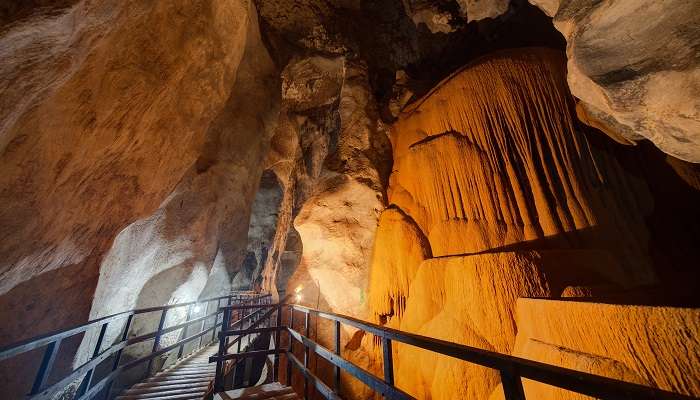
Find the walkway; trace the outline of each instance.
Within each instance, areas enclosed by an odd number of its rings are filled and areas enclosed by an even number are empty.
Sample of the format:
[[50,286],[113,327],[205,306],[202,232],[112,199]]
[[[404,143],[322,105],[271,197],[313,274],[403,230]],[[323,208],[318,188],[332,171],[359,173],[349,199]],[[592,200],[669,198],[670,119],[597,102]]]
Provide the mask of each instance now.
[[214,400],[298,400],[300,399],[291,387],[282,385],[278,382],[272,383],[250,388],[238,389],[215,394]]
[[208,362],[208,357],[217,353],[218,344],[213,344],[198,351],[140,383],[134,385],[117,396],[115,400],[138,400],[142,399],[153,400],[179,400],[202,399],[215,376],[216,365]]

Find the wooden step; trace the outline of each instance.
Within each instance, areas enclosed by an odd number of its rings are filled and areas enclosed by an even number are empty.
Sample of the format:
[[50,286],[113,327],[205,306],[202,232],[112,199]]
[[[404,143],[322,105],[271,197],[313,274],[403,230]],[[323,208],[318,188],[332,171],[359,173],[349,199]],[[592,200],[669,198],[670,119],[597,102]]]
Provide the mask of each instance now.
[[214,394],[214,400],[232,400],[236,399],[243,400],[299,400],[299,396],[295,393],[291,387],[285,386],[278,382],[277,382],[249,388],[232,390],[222,393]]
[[185,365],[181,365],[174,368],[169,368],[155,375],[161,374],[165,372],[182,371],[216,371],[216,366],[214,365],[208,366],[210,365],[199,367],[193,367]]
[[147,379],[143,381],[144,383],[149,382],[178,381],[197,379],[199,380],[204,379],[213,379],[216,373],[207,373],[205,374],[183,374],[179,375],[159,376],[154,377]]
[[162,397],[166,396],[183,395],[198,395],[202,394],[206,392],[207,386],[203,387],[182,387],[174,389],[145,393],[126,393],[117,397],[118,399],[123,400],[150,399]]
[[215,374],[215,367],[214,369],[194,370],[187,370],[175,369],[158,373],[153,377],[163,377],[179,375],[206,375]]
[[155,387],[174,386],[181,387],[184,385],[198,385],[206,383],[207,384],[212,381],[212,379],[206,378],[197,378],[193,379],[179,380],[171,381],[149,382],[144,382],[133,385],[132,389],[150,388]]
[[149,378],[145,379],[119,394],[115,399],[120,400],[202,400],[215,376],[217,364],[209,363],[209,357],[217,352],[219,346],[210,346],[183,358]]
[[206,392],[202,390],[202,392],[183,394],[166,395],[162,396],[154,397],[125,396],[117,396],[116,400],[169,400],[183,400],[198,399],[202,399]]
[[190,383],[186,384],[178,383],[174,385],[165,385],[155,386],[136,388],[132,388],[127,390],[123,392],[123,395],[137,395],[142,394],[157,393],[169,391],[186,388],[192,390],[196,389],[205,390],[209,387],[209,382],[197,382],[195,383]]

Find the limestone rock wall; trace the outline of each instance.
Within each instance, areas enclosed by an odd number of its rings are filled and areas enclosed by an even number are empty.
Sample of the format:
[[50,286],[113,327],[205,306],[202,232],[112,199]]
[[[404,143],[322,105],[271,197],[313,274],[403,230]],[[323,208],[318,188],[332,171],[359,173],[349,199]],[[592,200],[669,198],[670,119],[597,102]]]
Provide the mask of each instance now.
[[642,182],[627,174],[611,157],[596,151],[578,131],[569,110],[571,104],[565,89],[563,62],[554,52],[532,49],[486,59],[459,72],[406,112],[392,128],[395,162],[389,192],[390,200],[411,215],[428,238],[435,256],[440,256],[527,247],[572,248],[582,247],[608,249],[617,254],[627,273],[615,280],[623,284],[651,282],[654,278],[646,252],[648,237],[643,218],[650,213],[652,204],[648,190]]
[[[263,274],[263,287],[292,294],[300,286],[304,304],[362,317],[366,315],[366,295],[370,254],[380,211],[384,208],[384,188],[391,158],[388,138],[381,124],[370,92],[366,65],[340,57],[311,56],[291,59],[283,72],[283,109],[267,162],[268,168],[276,174],[284,189],[279,221]],[[284,256],[294,264],[280,268]],[[337,290],[341,290],[347,295],[335,296]]]
[[550,0],[529,0],[552,17],[555,26],[567,40],[568,82],[572,94],[581,100],[579,114],[583,121],[602,130],[622,143],[631,143],[645,138],[650,140],[663,151],[683,160],[700,163],[700,95],[700,72],[696,46],[700,38],[700,4],[694,1],[679,0],[671,1],[600,2],[587,0],[568,1]]
[[[271,222],[266,202],[257,199],[276,189],[261,178],[263,160],[268,150],[278,115],[279,86],[276,69],[261,43],[254,9],[246,9],[252,18],[246,22],[246,41],[236,80],[221,116],[214,121],[209,131],[201,153],[171,194],[154,214],[129,226],[118,235],[100,267],[100,274],[90,315],[90,320],[124,310],[193,301],[227,294],[244,260],[246,238],[253,236],[255,243],[265,242],[274,230],[275,220]],[[134,326],[133,335],[150,332],[159,315],[141,320]],[[179,309],[179,314],[173,313],[167,321],[168,326],[184,321],[186,309]],[[138,356],[138,351],[132,351],[129,356]],[[250,219],[250,225],[240,223]]]
[[[250,1],[211,1],[199,2],[139,2],[77,1],[48,13],[36,12],[7,26],[0,36],[0,164],[4,172],[0,180],[0,317],[15,321],[0,328],[0,341],[4,344],[123,310],[192,300],[228,291],[230,281],[243,259],[250,209],[262,174],[262,164],[276,123],[280,91],[277,70],[261,40],[255,9]],[[76,352],[77,344],[65,343],[60,365],[79,362],[88,351]],[[11,375],[3,373],[2,392],[12,393]],[[82,345],[85,350],[94,338],[88,335]],[[176,323],[185,315],[173,315],[169,323]],[[24,366],[34,371],[30,361]]]
[[[404,109],[391,131],[394,164],[387,191],[390,204],[380,219],[371,266],[370,309],[374,320],[387,326],[502,353],[535,358],[547,353],[521,351],[521,329],[537,326],[545,314],[519,312],[518,299],[575,297],[635,301],[634,293],[642,293],[650,286],[659,285],[658,268],[649,251],[650,225],[646,222],[654,210],[651,190],[640,175],[630,173],[629,164],[617,159],[612,148],[600,143],[576,123],[574,102],[567,92],[563,58],[555,52],[536,48],[498,53],[473,62],[437,86],[428,95]],[[394,348],[397,385],[417,398],[498,398],[500,381],[497,372],[400,344]],[[628,362],[625,350],[609,348],[606,364],[571,362],[565,356],[546,357],[548,362],[592,372],[610,367],[611,371],[629,371],[614,376],[635,381],[636,364]],[[634,351],[645,352],[645,339],[617,331],[629,323],[608,319],[609,324],[588,326],[587,334],[604,338],[617,333],[633,342]],[[367,369],[381,371],[377,344],[369,338],[361,340]],[[573,345],[584,340],[584,327],[571,323],[582,330],[563,339],[544,340],[556,347],[569,339],[572,351],[600,354],[598,350]],[[695,377],[674,386],[647,379],[643,383],[685,392]],[[661,326],[655,334],[662,341],[675,342],[676,328]],[[682,347],[667,346],[662,350],[692,364],[694,355],[686,356]],[[655,313],[662,322],[664,314],[639,305],[640,314]],[[571,299],[572,310],[587,306]],[[544,313],[558,311],[539,308]]]
[[390,207],[384,210],[379,219],[372,252],[371,266],[382,264],[382,268],[373,268],[370,275],[369,294],[374,314],[373,316],[378,322],[391,323],[387,320],[381,321],[381,318],[401,317],[405,309],[410,286],[414,279],[420,264],[426,259],[433,257],[430,245],[414,221],[399,209]]
[[[646,385],[650,385],[683,394],[697,396],[700,392],[700,378],[696,367],[700,361],[700,310],[690,308],[656,307],[538,299],[519,299],[516,310],[518,331],[514,354],[523,357]],[[545,399],[584,398],[534,382],[525,380],[524,387],[528,396]]]

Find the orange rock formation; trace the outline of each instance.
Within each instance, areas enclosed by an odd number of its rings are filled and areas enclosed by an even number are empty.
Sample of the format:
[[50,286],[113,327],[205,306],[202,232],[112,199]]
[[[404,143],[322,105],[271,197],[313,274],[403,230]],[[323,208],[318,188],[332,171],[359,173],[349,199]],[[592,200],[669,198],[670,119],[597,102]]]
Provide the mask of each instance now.
[[[597,362],[567,362],[564,357],[538,351],[521,338],[521,326],[537,326],[538,318],[555,318],[556,307],[540,306],[537,311],[516,313],[516,304],[524,298],[596,297],[656,283],[657,278],[647,249],[649,234],[643,218],[653,209],[648,186],[624,170],[612,156],[591,146],[575,122],[574,103],[566,88],[564,61],[556,52],[540,49],[501,53],[475,62],[442,82],[430,94],[403,111],[391,134],[395,162],[388,190],[390,206],[381,216],[375,242],[370,278],[370,310],[377,321],[403,330],[508,354],[514,353],[564,366],[691,393],[700,379],[695,373],[678,384],[636,378],[618,371],[639,369],[624,353],[644,354],[649,341],[632,335],[628,348],[611,346],[604,355],[615,367],[609,372]],[[402,345],[395,346],[396,384],[416,397],[442,399],[499,397],[497,372]],[[574,345],[587,337],[583,332],[604,338],[612,335],[610,325],[592,323],[563,338],[550,331],[531,335],[596,360],[598,349]],[[633,331],[644,319],[594,303],[579,305],[608,316],[614,327]],[[698,345],[689,353],[665,344],[662,349],[691,366],[698,355]],[[660,326],[653,341],[668,343],[675,329]],[[665,311],[639,306],[640,315],[662,315]],[[555,397],[549,391],[527,384],[526,391]],[[680,325],[690,327],[692,343],[697,343],[698,327],[686,322]],[[686,319],[694,315],[686,308],[676,313]],[[561,307],[571,316],[577,315],[565,305]]]

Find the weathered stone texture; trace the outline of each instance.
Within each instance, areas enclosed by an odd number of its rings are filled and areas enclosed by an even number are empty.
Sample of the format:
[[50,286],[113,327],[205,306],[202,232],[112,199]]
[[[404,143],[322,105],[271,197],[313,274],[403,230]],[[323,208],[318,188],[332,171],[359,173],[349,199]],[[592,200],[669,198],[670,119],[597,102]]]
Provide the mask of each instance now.
[[529,0],[553,18],[554,25],[567,40],[568,76],[569,87],[573,95],[580,99],[584,121],[601,129],[617,140],[629,143],[646,138],[655,143],[661,150],[678,158],[700,163],[700,69],[697,44],[700,40],[700,4],[694,0],[652,1],[623,1],[603,2],[588,0],[565,1],[547,0]]
[[[260,177],[262,164],[276,120],[279,95],[278,72],[261,41],[255,10],[247,1],[163,2],[158,3],[85,1],[48,15],[40,14],[11,26],[0,38],[0,103],[0,163],[4,172],[0,180],[0,285],[2,318],[21,313],[23,317],[1,327],[0,340],[5,343],[132,308],[187,301],[228,291],[230,278],[243,260],[250,208]],[[172,315],[168,323],[175,323],[185,315]],[[77,363],[86,352],[78,353]]]

